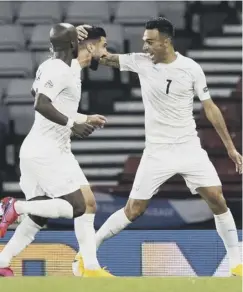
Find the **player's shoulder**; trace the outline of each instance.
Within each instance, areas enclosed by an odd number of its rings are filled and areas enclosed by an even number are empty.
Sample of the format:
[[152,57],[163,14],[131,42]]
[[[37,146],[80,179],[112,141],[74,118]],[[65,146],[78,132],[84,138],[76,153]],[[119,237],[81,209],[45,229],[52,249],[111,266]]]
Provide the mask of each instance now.
[[180,63],[179,61],[180,66],[181,66],[191,71],[197,71],[201,69],[201,67],[196,61],[189,57],[183,55],[179,53],[178,52]]
[[38,66],[38,71],[41,72],[50,76],[53,75],[58,76],[65,75],[68,70],[69,67],[64,62],[59,59],[50,58],[41,63],[39,67]]

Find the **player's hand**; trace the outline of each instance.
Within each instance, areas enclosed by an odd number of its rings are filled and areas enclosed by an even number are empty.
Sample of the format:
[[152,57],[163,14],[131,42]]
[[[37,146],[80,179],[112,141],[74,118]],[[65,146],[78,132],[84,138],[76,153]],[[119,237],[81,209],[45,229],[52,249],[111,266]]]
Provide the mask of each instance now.
[[80,138],[84,138],[89,136],[93,132],[95,128],[90,124],[86,123],[80,124],[74,123],[74,125],[71,129],[73,134],[78,137]]
[[96,114],[94,115],[89,115],[87,119],[87,123],[95,127],[96,128],[103,128],[106,123],[107,123],[107,119],[104,116]]
[[86,39],[88,37],[88,33],[85,29],[85,27],[87,28],[91,28],[92,26],[85,24],[84,25],[80,25],[76,27],[76,28],[78,35],[78,39],[82,41]]
[[239,172],[237,173],[242,174],[242,155],[235,149],[228,151],[228,154],[231,159],[235,164],[236,168],[236,172]]

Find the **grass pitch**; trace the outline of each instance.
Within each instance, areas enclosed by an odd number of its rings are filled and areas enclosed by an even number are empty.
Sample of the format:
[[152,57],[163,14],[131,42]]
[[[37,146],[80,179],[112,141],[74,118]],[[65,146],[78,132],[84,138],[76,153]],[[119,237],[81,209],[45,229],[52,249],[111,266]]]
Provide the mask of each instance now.
[[62,277],[17,277],[13,278],[0,278],[0,291],[7,292],[55,292],[134,292],[242,292],[242,279],[237,277],[225,278],[205,277],[185,278],[187,277],[153,278],[128,278],[96,279],[98,278],[90,279],[86,278]]

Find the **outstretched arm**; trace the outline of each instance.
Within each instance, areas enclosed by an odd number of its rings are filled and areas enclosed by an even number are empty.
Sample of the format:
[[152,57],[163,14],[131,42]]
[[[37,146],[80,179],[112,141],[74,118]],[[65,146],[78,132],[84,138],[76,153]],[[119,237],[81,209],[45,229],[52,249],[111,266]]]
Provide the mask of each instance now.
[[120,66],[119,59],[119,55],[117,54],[108,54],[108,55],[101,58],[99,62],[100,64],[111,67],[118,68],[119,70]]

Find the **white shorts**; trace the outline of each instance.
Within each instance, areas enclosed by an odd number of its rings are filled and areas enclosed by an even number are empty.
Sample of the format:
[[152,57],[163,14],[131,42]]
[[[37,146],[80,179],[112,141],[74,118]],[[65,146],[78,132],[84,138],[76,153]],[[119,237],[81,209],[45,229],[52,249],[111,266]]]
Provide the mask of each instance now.
[[200,187],[221,186],[221,182],[216,171],[205,150],[201,147],[199,138],[186,143],[176,144],[148,144],[145,149],[138,168],[130,195],[130,198],[137,199],[147,200],[157,193],[160,186],[174,175],[179,174],[184,178],[186,183],[192,194],[196,194],[197,193],[196,189]]
[[48,196],[51,198],[59,197],[73,192],[77,190],[82,186],[89,184],[86,178],[77,161],[72,153],[63,153],[56,156],[40,158],[20,158],[20,169],[21,173],[20,182],[20,186],[25,195],[27,200],[40,196]]

